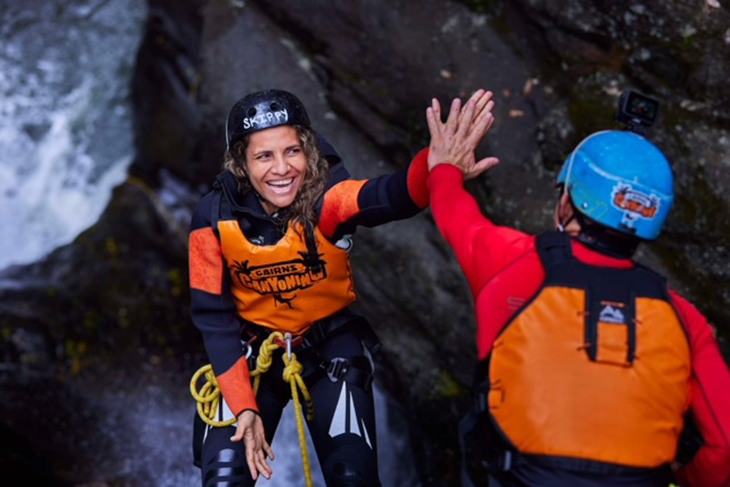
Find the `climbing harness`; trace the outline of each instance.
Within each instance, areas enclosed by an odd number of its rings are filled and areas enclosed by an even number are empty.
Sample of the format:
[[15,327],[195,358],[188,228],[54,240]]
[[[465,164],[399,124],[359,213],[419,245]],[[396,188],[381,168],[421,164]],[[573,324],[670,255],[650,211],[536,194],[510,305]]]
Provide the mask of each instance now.
[[[299,397],[300,391],[307,404],[307,420],[312,421],[314,414],[314,406],[309,392],[302,378],[303,366],[297,359],[296,354],[292,352],[292,345],[293,339],[290,333],[283,334],[278,331],[273,331],[261,345],[256,363],[256,369],[249,374],[254,378],[253,386],[254,396],[258,391],[261,375],[269,370],[273,361],[272,355],[275,350],[282,348],[286,351],[282,356],[285,366],[282,376],[285,382],[290,383],[292,398],[294,402],[299,440],[306,483],[307,487],[312,487],[311,471],[306,443],[301,404]],[[197,403],[198,414],[205,423],[213,427],[223,427],[230,426],[236,423],[236,418],[226,421],[218,421],[214,419],[220,405],[221,391],[210,364],[201,367],[193,376],[190,385],[190,390]],[[203,374],[207,381],[198,392],[197,384]],[[251,346],[247,345],[247,359],[251,353]]]

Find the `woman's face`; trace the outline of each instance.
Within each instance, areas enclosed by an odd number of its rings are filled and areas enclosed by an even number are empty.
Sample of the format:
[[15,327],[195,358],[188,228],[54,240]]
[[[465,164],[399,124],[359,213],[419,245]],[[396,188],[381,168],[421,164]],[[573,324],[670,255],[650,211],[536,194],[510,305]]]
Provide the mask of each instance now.
[[286,125],[268,129],[251,134],[246,152],[246,171],[253,187],[263,199],[262,205],[267,214],[271,215],[280,209],[287,207],[293,203],[304,181],[307,167],[307,161],[297,131],[294,127]]

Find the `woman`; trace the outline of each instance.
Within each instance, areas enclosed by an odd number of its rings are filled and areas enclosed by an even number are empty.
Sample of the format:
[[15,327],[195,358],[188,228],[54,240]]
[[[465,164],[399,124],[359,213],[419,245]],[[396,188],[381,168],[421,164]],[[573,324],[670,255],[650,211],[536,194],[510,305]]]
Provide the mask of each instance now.
[[362,181],[350,180],[335,150],[312,130],[304,105],[292,94],[281,90],[268,90],[247,95],[233,106],[227,121],[226,171],[218,177],[213,191],[203,197],[192,218],[190,238],[190,276],[193,321],[203,334],[206,349],[225,401],[218,418],[237,417],[235,426],[206,429],[201,461],[203,485],[251,486],[261,474],[268,479],[273,474],[266,457],[274,459],[270,445],[283,409],[291,398],[290,386],[282,380],[282,349],[274,353],[272,369],[262,375],[257,395],[252,392],[249,364],[263,341],[273,330],[292,334],[291,347],[304,367],[302,377],[312,396],[315,414],[307,424],[328,486],[379,486],[370,353],[380,347],[365,320],[347,308],[356,299],[348,257],[352,235],[357,225],[372,226],[409,217],[426,207],[426,154],[422,151],[407,168],[393,174]]

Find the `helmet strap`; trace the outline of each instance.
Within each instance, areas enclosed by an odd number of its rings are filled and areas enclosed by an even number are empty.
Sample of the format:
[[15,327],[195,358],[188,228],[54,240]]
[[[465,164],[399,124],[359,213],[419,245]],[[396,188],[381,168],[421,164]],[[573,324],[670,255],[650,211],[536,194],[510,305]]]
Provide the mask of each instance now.
[[599,252],[616,258],[627,259],[632,257],[636,251],[640,242],[638,238],[616,232],[612,230],[594,222],[578,211],[576,210],[573,215],[578,221],[581,226],[581,230],[577,238],[583,244]]
[[564,232],[566,227],[573,221],[576,220],[576,212],[574,212],[565,222],[561,221],[558,222],[558,229],[560,232]]

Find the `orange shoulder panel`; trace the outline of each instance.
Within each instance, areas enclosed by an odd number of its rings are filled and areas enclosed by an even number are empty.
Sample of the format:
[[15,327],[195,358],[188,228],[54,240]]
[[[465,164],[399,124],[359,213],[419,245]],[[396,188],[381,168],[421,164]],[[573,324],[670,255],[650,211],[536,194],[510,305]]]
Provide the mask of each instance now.
[[245,357],[241,357],[230,369],[223,374],[216,377],[224,398],[232,412],[236,417],[245,410],[250,409],[259,412],[251,384],[250,375],[247,361]]
[[208,227],[192,231],[189,238],[189,261],[190,287],[196,289],[210,293],[220,295],[222,291],[222,284],[224,268],[220,244],[211,227]]
[[358,197],[361,190],[368,180],[348,180],[338,183],[325,194],[320,219],[319,227],[324,236],[328,238],[333,236],[338,225],[346,221],[354,216],[360,211],[358,203]]

